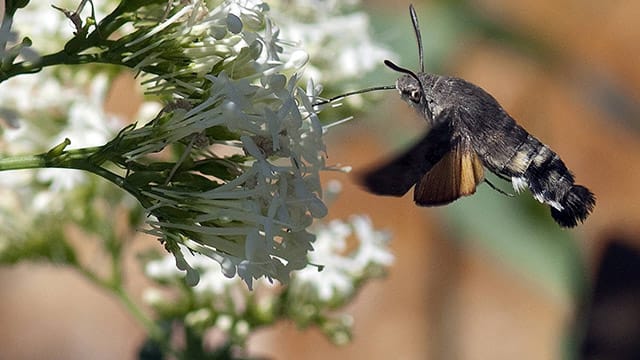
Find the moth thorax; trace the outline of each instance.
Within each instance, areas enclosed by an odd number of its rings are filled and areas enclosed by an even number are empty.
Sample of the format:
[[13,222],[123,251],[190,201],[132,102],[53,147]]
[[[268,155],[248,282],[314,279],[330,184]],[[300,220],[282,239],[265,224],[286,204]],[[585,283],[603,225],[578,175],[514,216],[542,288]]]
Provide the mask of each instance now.
[[[430,113],[434,119],[437,118],[443,110],[444,108],[437,102],[430,99],[427,99],[427,105]],[[429,121],[432,121],[433,119],[429,119]]]

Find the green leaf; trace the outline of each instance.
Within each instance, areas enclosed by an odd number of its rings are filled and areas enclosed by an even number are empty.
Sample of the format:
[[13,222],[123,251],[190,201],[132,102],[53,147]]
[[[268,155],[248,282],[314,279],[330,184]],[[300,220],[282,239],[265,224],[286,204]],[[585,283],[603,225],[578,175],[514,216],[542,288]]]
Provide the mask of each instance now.
[[206,177],[197,174],[186,172],[177,172],[171,180],[173,186],[172,188],[176,190],[197,191],[205,191],[210,190],[219,186],[219,184],[212,180]]
[[205,133],[208,138],[219,140],[239,140],[240,136],[236,133],[231,131],[225,126],[216,125],[218,126],[213,126],[206,129]]
[[126,181],[132,185],[139,188],[144,188],[152,184],[156,184],[164,178],[163,176],[156,171],[137,171],[130,174],[126,177]]

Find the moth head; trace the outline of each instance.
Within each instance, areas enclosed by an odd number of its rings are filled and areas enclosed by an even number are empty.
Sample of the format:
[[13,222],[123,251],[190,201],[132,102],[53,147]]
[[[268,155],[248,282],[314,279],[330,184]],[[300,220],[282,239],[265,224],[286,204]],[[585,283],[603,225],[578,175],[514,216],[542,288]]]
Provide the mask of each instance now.
[[414,77],[410,75],[402,75],[396,82],[396,87],[400,93],[402,99],[414,105],[418,105],[425,100],[425,95],[423,92],[423,88],[418,80]]
[[400,93],[403,100],[407,102],[415,108],[429,120],[433,118],[431,111],[428,105],[428,100],[427,96],[429,95],[426,91],[429,87],[425,87],[418,74],[410,70],[401,67],[388,60],[384,60],[384,64],[395,71],[405,74],[396,81],[396,87]]

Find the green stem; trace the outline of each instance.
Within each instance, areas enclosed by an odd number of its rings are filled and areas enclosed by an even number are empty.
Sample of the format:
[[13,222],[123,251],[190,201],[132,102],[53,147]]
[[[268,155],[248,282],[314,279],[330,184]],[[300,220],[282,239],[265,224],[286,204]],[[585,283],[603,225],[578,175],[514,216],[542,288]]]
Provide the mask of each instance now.
[[101,150],[101,147],[91,147],[87,148],[75,149],[67,151],[63,151],[58,154],[52,155],[50,152],[36,155],[20,156],[16,156],[4,158],[0,158],[0,171],[39,168],[64,168],[88,171],[105,179],[123,189],[138,199],[145,208],[150,205],[145,201],[145,197],[141,194],[141,190],[131,185],[121,176],[110,171],[98,164],[92,161],[92,156]]
[[25,169],[34,168],[42,168],[47,167],[47,161],[41,154],[39,155],[17,156],[0,159],[0,171],[7,170]]
[[101,53],[91,54],[68,54],[64,49],[58,52],[40,57],[37,62],[27,62],[25,61],[11,65],[8,69],[4,69],[4,71],[0,72],[0,83],[12,77],[23,74],[27,74],[39,72],[45,67],[59,65],[73,65],[93,63],[97,63],[122,64],[122,63],[113,59],[113,56],[103,57]]
[[[76,149],[65,151],[51,150],[50,152],[34,155],[22,155],[0,158],[0,171],[36,168],[72,168],[84,170],[89,170],[88,168],[92,166],[89,161],[90,156],[98,152],[102,148],[98,147],[91,147],[87,148]],[[63,142],[60,146],[67,146]]]

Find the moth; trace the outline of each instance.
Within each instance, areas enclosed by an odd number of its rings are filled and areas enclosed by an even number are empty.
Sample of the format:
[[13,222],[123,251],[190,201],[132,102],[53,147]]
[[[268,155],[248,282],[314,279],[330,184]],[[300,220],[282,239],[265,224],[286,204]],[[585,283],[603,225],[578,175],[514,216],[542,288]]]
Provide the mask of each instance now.
[[417,15],[412,4],[409,10],[418,45],[418,50],[421,69],[418,73],[401,67],[388,60],[383,61],[387,67],[403,74],[396,82],[395,86],[384,86],[347,93],[333,99],[367,91],[397,89],[402,99],[417,111],[427,122],[428,130],[424,137],[403,153],[377,167],[365,172],[361,177],[361,182],[366,189],[374,194],[399,197],[405,195],[413,186],[415,203],[420,206],[436,206],[448,204],[463,196],[473,195],[478,185],[484,181],[493,188],[497,190],[484,176],[486,169],[503,179],[511,182],[517,193],[528,187],[534,198],[550,207],[552,217],[561,227],[573,227],[587,218],[595,206],[595,196],[586,187],[575,184],[573,174],[555,152],[524,129],[503,109],[494,97],[476,85],[459,78],[426,73],[424,69],[423,48]]

